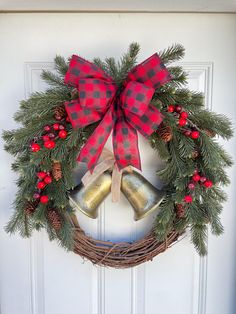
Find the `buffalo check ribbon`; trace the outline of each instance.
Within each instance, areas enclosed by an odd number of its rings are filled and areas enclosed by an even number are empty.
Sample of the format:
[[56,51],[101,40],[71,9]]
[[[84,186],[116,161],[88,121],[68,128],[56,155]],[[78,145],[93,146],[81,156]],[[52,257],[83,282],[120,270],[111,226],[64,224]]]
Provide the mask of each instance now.
[[65,83],[78,89],[78,99],[73,100],[65,103],[65,107],[72,125],[75,128],[82,128],[96,122],[100,122],[97,127],[82,148],[78,157],[78,161],[87,163],[87,167],[92,171],[96,165],[101,154],[104,146],[112,130],[113,147],[115,160],[118,168],[122,169],[128,166],[132,166],[141,170],[141,165],[138,144],[138,138],[137,131],[141,133],[144,137],[150,136],[158,127],[162,120],[162,116],[158,109],[150,103],[155,89],[170,81],[171,77],[168,71],[157,54],[154,54],[146,60],[132,69],[128,74],[123,86],[119,89],[113,79],[99,67],[92,63],[76,55],[71,56],[69,67],[64,79]]

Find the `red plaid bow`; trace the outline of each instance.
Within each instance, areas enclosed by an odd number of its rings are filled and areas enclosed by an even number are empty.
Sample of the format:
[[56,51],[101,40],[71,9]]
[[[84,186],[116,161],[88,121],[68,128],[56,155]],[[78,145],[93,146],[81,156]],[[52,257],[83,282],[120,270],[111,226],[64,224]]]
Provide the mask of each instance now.
[[113,148],[116,162],[119,169],[131,165],[141,170],[140,158],[138,147],[138,142],[137,129],[143,136],[147,137],[153,133],[158,127],[162,120],[161,113],[150,102],[154,93],[155,89],[166,83],[171,79],[169,73],[161,61],[158,55],[154,54],[142,63],[138,65],[128,74],[127,78],[120,91],[111,77],[110,77],[101,69],[94,64],[87,61],[80,57],[73,55],[70,62],[68,71],[65,76],[65,83],[78,88],[79,98],[65,103],[65,107],[73,127],[78,128],[82,128],[95,122],[101,121],[81,150],[78,159],[79,161],[86,162],[90,171],[94,168],[99,158],[105,144],[112,130],[113,130]]

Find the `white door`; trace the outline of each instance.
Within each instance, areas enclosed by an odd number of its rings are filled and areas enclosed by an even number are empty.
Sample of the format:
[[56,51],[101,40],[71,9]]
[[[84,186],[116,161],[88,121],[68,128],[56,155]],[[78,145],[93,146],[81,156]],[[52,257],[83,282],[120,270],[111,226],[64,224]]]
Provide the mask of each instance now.
[[[150,262],[132,269],[122,270],[105,269],[95,266],[72,253],[65,252],[54,243],[49,242],[45,234],[35,234],[31,240],[22,240],[16,235],[10,237],[2,230],[11,213],[11,205],[16,189],[14,182],[16,178],[10,169],[12,158],[2,149],[0,153],[0,202],[0,310],[1,314],[180,314],[236,314],[235,299],[235,230],[236,212],[234,206],[236,199],[235,192],[235,168],[230,170],[232,184],[227,190],[230,199],[225,206],[222,220],[225,227],[225,234],[219,238],[209,236],[209,256],[201,259],[195,252],[187,237]],[[40,81],[40,72],[45,68],[51,68],[54,55],[59,54],[67,57],[76,52],[86,58],[113,56],[119,58],[132,41],[138,41],[142,48],[139,61],[143,60],[156,51],[178,42],[186,46],[186,56],[182,64],[189,73],[189,84],[192,89],[203,91],[206,97],[206,106],[218,112],[223,113],[236,120],[236,75],[235,53],[236,49],[236,15],[224,14],[202,14],[88,13],[23,13],[21,14],[0,14],[0,100],[1,108],[0,121],[1,129],[11,129],[17,127],[12,118],[18,107],[18,102],[32,92],[44,89],[45,85]],[[123,197],[120,204],[113,205],[109,197],[100,209],[99,218],[94,221],[78,213],[80,222],[85,231],[96,237],[115,240],[127,240],[139,237],[147,231],[153,216],[134,224],[132,210]],[[149,180],[158,185],[153,174],[158,164],[154,160],[152,151],[144,141],[140,139],[140,145],[144,174]],[[235,138],[229,143],[224,143],[227,150],[235,156]]]

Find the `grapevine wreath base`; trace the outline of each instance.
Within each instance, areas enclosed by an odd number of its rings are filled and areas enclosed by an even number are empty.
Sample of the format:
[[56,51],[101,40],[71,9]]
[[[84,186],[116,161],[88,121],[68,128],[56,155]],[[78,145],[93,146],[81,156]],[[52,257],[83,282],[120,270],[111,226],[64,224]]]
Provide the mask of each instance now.
[[[20,175],[17,181],[18,190],[14,203],[15,210],[6,228],[9,233],[19,232],[22,237],[30,237],[34,230],[46,229],[50,240],[56,240],[62,247],[79,255],[95,264],[119,268],[131,267],[150,260],[167,249],[188,229],[191,235],[191,240],[200,255],[208,254],[206,248],[208,224],[213,234],[220,235],[223,231],[220,216],[226,196],[222,187],[230,183],[225,168],[232,166],[232,159],[216,140],[217,135],[228,140],[233,136],[232,125],[227,117],[210,111],[205,108],[203,94],[186,89],[187,76],[182,67],[170,64],[181,59],[184,54],[184,48],[180,45],[174,45],[158,54],[154,54],[143,62],[137,65],[139,46],[134,42],[118,62],[113,58],[107,58],[103,61],[97,58],[92,63],[74,54],[68,61],[58,55],[55,59],[55,73],[43,70],[42,77],[50,87],[44,92],[33,93],[28,99],[21,102],[19,111],[15,115],[16,122],[22,125],[18,130],[4,131],[5,149],[16,158],[11,168]],[[80,227],[70,203],[74,192],[79,194],[85,186],[78,190],[78,183],[74,179],[74,173],[78,161],[87,164],[87,174],[95,173],[101,165],[100,161],[108,137],[112,132],[113,144],[113,161],[107,160],[109,167],[99,174],[101,179],[112,164],[112,173],[109,190],[105,184],[103,191],[106,195],[101,200],[112,191],[122,191],[135,210],[131,201],[133,196],[141,199],[142,194],[138,188],[130,194],[123,184],[127,167],[141,169],[141,165],[138,147],[138,132],[142,134],[157,153],[157,157],[162,159],[164,167],[156,173],[164,185],[164,198],[160,202],[156,202],[154,189],[145,178],[140,178],[141,188],[146,187],[146,198],[153,196],[158,212],[151,232],[139,240],[131,243],[116,243],[97,240],[88,236]],[[99,194],[98,186],[94,185],[96,189],[90,195],[92,200],[95,194]],[[84,205],[87,199],[81,196],[80,200]],[[87,206],[88,213],[93,206]],[[135,178],[134,172],[130,177]]]
[[141,239],[131,243],[127,242],[122,242],[116,243],[108,241],[103,241],[95,239],[85,234],[79,225],[76,217],[73,214],[74,236],[75,242],[74,251],[75,253],[97,265],[115,268],[127,268],[136,266],[145,262],[150,261],[157,255],[166,251],[171,245],[177,241],[180,235],[176,231],[171,232],[163,242],[158,242],[154,230],[147,234]]

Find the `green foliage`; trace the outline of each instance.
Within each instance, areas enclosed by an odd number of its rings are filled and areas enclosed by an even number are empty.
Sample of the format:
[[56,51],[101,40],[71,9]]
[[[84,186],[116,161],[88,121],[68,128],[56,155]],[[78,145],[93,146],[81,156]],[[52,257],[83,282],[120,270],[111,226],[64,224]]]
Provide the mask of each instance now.
[[[161,204],[154,228],[158,240],[163,242],[172,230],[182,233],[186,228],[190,228],[192,241],[201,256],[206,253],[208,223],[213,234],[219,235],[224,231],[219,218],[222,208],[222,204],[227,198],[221,187],[230,182],[225,168],[232,166],[232,159],[218,143],[215,138],[208,137],[208,130],[228,141],[233,135],[231,122],[224,116],[204,109],[204,98],[202,94],[192,91],[185,87],[187,80],[187,75],[182,67],[170,64],[183,58],[184,54],[183,46],[176,44],[160,53],[161,59],[167,66],[172,78],[170,82],[156,90],[151,103],[160,110],[164,117],[163,124],[171,128],[173,137],[171,141],[165,142],[157,131],[149,137],[150,146],[156,150],[163,161],[163,168],[157,173],[163,181],[166,192],[165,198]],[[60,245],[69,250],[73,249],[73,230],[70,218],[70,211],[67,192],[75,186],[73,173],[76,163],[76,158],[81,147],[96,127],[97,123],[78,130],[72,128],[70,124],[64,121],[68,134],[66,139],[56,139],[56,149],[48,150],[43,147],[41,138],[44,133],[43,126],[55,123],[54,110],[66,101],[71,101],[73,88],[64,84],[64,76],[68,69],[68,62],[62,57],[56,55],[54,71],[43,71],[42,78],[50,87],[47,91],[34,93],[26,100],[21,101],[19,110],[14,117],[16,122],[22,124],[18,130],[4,131],[5,149],[16,158],[11,168],[20,175],[17,181],[18,191],[14,203],[15,210],[6,228],[7,232],[13,233],[18,232],[24,237],[29,237],[34,230],[46,229],[51,240],[57,240]],[[94,59],[94,63],[105,71],[113,78],[120,88],[129,71],[136,65],[138,53],[140,48],[137,43],[132,43],[127,51],[118,62],[113,58],[107,58],[103,61],[99,59]],[[39,204],[32,215],[26,214],[25,208],[28,201],[33,201],[33,196],[37,182],[36,171],[52,171],[52,164],[55,160],[61,163],[63,177],[58,181],[54,181],[44,189],[44,193],[50,196],[50,200],[47,205]],[[212,188],[207,189],[198,183],[193,191],[188,190],[188,184],[191,180],[193,173],[196,169],[214,183]],[[180,105],[189,115],[187,127],[178,127],[178,114],[169,113],[167,109],[169,104]],[[60,231],[55,231],[47,219],[47,211],[55,207],[63,221]],[[200,131],[200,138],[194,140],[184,135],[184,131],[189,128]],[[35,140],[41,143],[42,149],[36,153],[30,153],[30,144]],[[176,214],[176,204],[183,204],[185,209],[184,216],[180,217]],[[186,194],[192,194],[194,201],[186,205],[183,200]],[[198,157],[193,157],[194,150],[199,153]]]
[[111,76],[119,87],[121,87],[125,78],[132,68],[136,65],[138,53],[139,53],[140,48],[139,44],[134,42],[130,44],[128,51],[124,54],[118,62],[116,62],[114,58],[106,58],[104,62],[100,58],[95,58],[93,61],[97,66],[101,68]]
[[159,54],[164,64],[168,64],[167,65],[172,62],[177,61],[183,58],[185,53],[185,49],[182,45],[178,44],[174,44],[161,52]]

